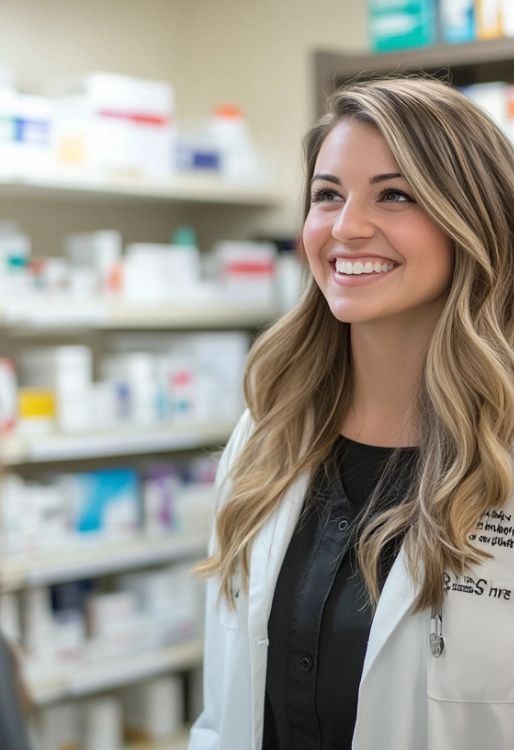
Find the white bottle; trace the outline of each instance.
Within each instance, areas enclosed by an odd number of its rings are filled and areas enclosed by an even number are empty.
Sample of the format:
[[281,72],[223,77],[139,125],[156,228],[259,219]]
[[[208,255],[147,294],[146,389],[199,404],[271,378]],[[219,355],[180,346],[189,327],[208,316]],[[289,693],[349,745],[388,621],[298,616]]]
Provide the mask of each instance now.
[[221,152],[222,172],[224,178],[236,181],[249,181],[262,178],[262,170],[257,153],[244,116],[240,108],[233,105],[220,105],[214,111],[210,124],[210,131]]

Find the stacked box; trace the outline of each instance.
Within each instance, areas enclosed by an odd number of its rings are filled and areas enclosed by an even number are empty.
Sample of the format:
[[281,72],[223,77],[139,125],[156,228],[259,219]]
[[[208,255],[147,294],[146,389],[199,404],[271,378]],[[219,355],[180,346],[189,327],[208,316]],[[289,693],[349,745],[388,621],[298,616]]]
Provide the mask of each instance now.
[[369,0],[369,10],[371,41],[372,49],[377,52],[384,52],[416,47],[423,47],[435,43],[437,35],[437,17],[435,0]]

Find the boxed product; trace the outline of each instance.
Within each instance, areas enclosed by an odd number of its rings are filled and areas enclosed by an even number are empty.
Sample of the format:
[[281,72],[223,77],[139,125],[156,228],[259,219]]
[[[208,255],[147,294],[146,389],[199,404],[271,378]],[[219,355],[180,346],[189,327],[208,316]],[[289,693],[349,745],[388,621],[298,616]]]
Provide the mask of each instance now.
[[115,385],[119,398],[117,409],[118,415],[122,418],[124,405],[126,410],[125,417],[134,422],[150,424],[156,422],[158,418],[156,357],[152,353],[142,351],[113,354],[103,359],[101,366],[102,377]]
[[22,385],[32,388],[43,388],[51,390],[55,393],[57,409],[57,421],[60,428],[65,431],[83,430],[92,428],[91,394],[92,372],[92,353],[89,347],[81,345],[65,345],[52,347],[37,347],[25,350],[20,354],[19,365],[20,378]]
[[53,104],[50,98],[21,94],[12,89],[0,87],[0,174],[3,178],[24,177],[28,178],[46,176],[51,170],[51,151],[53,120]]
[[199,250],[193,245],[145,243],[134,243],[127,246],[123,266],[123,298],[130,303],[156,304],[179,301],[191,302],[191,296],[200,282],[201,268]]
[[472,42],[477,36],[476,19],[476,5],[475,0],[440,0],[440,18],[441,38],[443,42],[450,43]]
[[248,304],[264,304],[272,306],[274,301],[274,281],[276,257],[276,246],[270,242],[257,242],[228,240],[216,243],[212,252],[212,263],[222,284],[225,299],[243,300]]
[[244,409],[243,386],[243,375],[249,347],[249,335],[240,331],[218,332],[198,334],[190,341],[194,354],[196,381],[196,412],[198,420],[209,422],[236,422]]
[[509,93],[511,88],[507,83],[501,82],[487,82],[464,87],[461,91],[486,112],[497,124],[503,131],[508,132],[510,127],[509,98]]
[[191,563],[169,565],[157,570],[122,574],[119,578],[121,591],[136,597],[140,611],[144,613],[147,625],[145,631],[150,646],[160,648],[182,640],[190,638],[198,633],[201,621],[202,603],[199,584],[192,574]]
[[510,0],[476,0],[477,28],[477,36],[481,39],[490,39],[508,36],[514,36],[514,3]]
[[117,468],[115,469],[104,469],[64,476],[59,480],[70,498],[72,521],[72,527],[77,533],[87,535],[95,534],[113,540],[129,538],[137,534],[140,527],[140,510],[138,474],[130,468]]
[[138,78],[105,72],[91,72],[65,88],[64,93],[57,97],[54,146],[57,165],[66,170],[72,170],[95,177],[134,177],[157,178],[167,176],[170,170],[173,136],[173,114],[174,98],[172,86],[165,82]]
[[116,591],[114,592],[93,594],[87,601],[87,619],[90,637],[87,645],[88,657],[92,660],[96,660],[113,657],[136,652],[146,648],[149,644],[148,629],[147,624],[138,607],[137,597],[130,591]]
[[37,517],[32,506],[32,495],[26,491],[26,484],[21,477],[11,474],[2,477],[2,482],[0,486],[0,545],[3,554],[7,556],[11,555],[15,556],[32,552],[37,546],[39,530]]
[[120,268],[123,245],[121,233],[116,230],[102,230],[100,231],[73,234],[68,236],[65,241],[65,251],[68,258],[73,267],[91,269],[94,273],[97,280],[98,288],[104,295],[117,292],[118,279]]
[[369,21],[372,49],[377,52],[384,52],[408,48],[428,46],[436,41],[437,33],[437,27],[436,0],[369,0]]
[[14,363],[12,360],[5,358],[0,358],[0,435],[6,435],[13,431],[16,425],[18,409],[18,397],[16,373]]

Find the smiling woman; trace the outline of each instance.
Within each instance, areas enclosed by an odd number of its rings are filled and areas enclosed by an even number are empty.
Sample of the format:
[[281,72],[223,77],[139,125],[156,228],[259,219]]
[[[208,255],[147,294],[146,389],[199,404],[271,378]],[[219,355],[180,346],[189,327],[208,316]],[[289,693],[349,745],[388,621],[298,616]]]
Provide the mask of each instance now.
[[192,729],[190,750],[415,750],[510,750],[514,733],[514,498],[513,493],[514,383],[514,151],[508,139],[484,113],[453,88],[435,80],[412,77],[353,83],[333,95],[326,114],[307,135],[304,246],[311,273],[310,283],[299,305],[258,339],[249,357],[245,382],[248,408],[223,454],[217,480],[217,514],[210,555],[200,569],[208,576],[204,711]]
[[[336,318],[345,323],[362,323],[403,315],[405,325],[416,325],[416,318],[429,316],[435,321],[440,315],[450,283],[453,259],[450,239],[438,225],[414,200],[412,188],[400,172],[389,147],[377,127],[344,119],[330,131],[320,149],[311,183],[312,191],[310,208],[304,225],[303,242],[312,273]],[[367,287],[372,284],[374,289],[368,295]]]

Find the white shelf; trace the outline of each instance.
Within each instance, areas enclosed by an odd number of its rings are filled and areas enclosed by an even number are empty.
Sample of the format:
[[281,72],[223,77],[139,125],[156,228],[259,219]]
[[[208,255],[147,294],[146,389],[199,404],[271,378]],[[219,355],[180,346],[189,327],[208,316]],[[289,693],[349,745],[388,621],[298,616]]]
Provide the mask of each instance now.
[[26,463],[37,463],[140,454],[144,455],[162,451],[187,450],[213,445],[225,445],[234,426],[234,422],[206,424],[180,424],[130,425],[110,431],[89,433],[52,433],[34,436],[13,436],[4,439],[0,451],[0,461],[5,467]]
[[194,668],[201,664],[203,652],[203,641],[198,638],[155,651],[102,660],[74,665],[67,669],[56,666],[44,680],[40,676],[37,681],[28,682],[29,693],[35,704],[41,706],[49,703],[88,695],[116,688],[132,682],[146,679],[161,673]]
[[12,300],[0,310],[0,325],[16,334],[32,334],[40,332],[81,329],[95,330],[182,329],[204,329],[231,328],[238,329],[257,328],[270,323],[278,317],[280,312],[269,304],[257,304],[247,300],[234,301],[220,300],[199,303],[147,305],[141,304],[136,305],[123,302],[109,302],[71,298],[52,299],[34,295],[26,299]]
[[208,305],[184,305],[136,306],[117,303],[106,307],[106,314],[99,327],[103,329],[115,330],[119,329],[156,328],[186,328],[191,329],[206,328],[213,329],[221,327],[249,328],[261,326],[271,322],[278,316],[278,311],[268,305],[258,305],[251,302],[241,301],[213,303]]
[[86,178],[50,176],[39,178],[24,178],[0,179],[0,195],[8,197],[36,198],[49,197],[67,200],[77,198],[81,201],[91,199],[133,200],[141,201],[221,204],[262,207],[278,205],[282,197],[269,183],[228,181],[214,175],[184,174],[157,181],[138,179],[90,179]]
[[119,572],[131,569],[137,569],[194,556],[202,556],[206,553],[208,541],[205,535],[176,535],[164,538],[150,539],[138,539],[114,544],[98,543],[75,543],[74,549],[57,553],[39,551],[34,554],[26,554],[11,558],[7,557],[0,561],[0,579],[2,583],[2,591],[13,591],[32,586],[46,585]]

